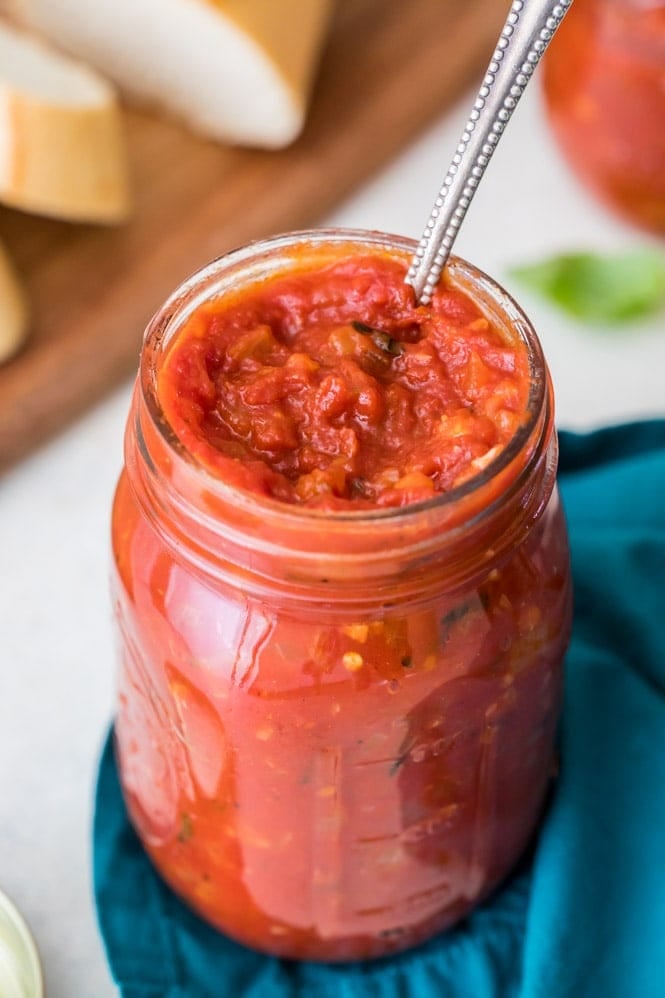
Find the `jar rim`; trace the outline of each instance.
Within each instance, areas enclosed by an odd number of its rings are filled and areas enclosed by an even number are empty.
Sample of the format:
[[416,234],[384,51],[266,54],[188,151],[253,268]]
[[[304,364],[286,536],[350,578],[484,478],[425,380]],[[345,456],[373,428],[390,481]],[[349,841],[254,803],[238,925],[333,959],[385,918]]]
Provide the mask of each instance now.
[[530,380],[529,393],[524,418],[511,438],[483,469],[454,488],[428,499],[402,506],[352,510],[330,510],[285,503],[225,482],[194,457],[181,442],[164,416],[159,400],[155,358],[197,308],[212,299],[232,269],[262,261],[268,264],[263,273],[278,274],[269,264],[280,258],[287,260],[287,252],[308,245],[314,250],[347,244],[357,250],[394,250],[412,255],[417,247],[416,241],[406,237],[370,230],[350,228],[319,228],[294,231],[249,242],[220,256],[195,272],[176,289],[151,319],[145,331],[139,369],[139,386],[152,426],[175,459],[192,474],[196,474],[207,492],[249,514],[269,514],[276,525],[350,524],[354,525],[388,523],[392,526],[454,506],[491,483],[518,457],[534,433],[547,399],[548,380],[547,367],[541,345],[532,323],[511,295],[496,281],[477,267],[460,257],[451,256],[445,272],[452,285],[472,294],[476,304],[493,306],[521,339],[527,350]]

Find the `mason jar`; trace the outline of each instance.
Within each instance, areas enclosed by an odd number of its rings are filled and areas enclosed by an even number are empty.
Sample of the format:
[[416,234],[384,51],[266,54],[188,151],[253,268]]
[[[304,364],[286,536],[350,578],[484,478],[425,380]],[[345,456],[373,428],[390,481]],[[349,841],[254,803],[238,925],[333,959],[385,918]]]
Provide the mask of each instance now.
[[543,76],[545,100],[554,133],[572,168],[594,193],[633,223],[659,233],[665,233],[665,2],[661,0],[575,0],[545,57]]
[[410,240],[369,232],[317,230],[257,242],[214,261],[180,287],[148,325],[126,433],[125,462],[113,509],[114,597],[120,656],[115,748],[130,819],[157,870],[183,900],[218,929],[250,947],[287,957],[332,961],[376,957],[416,945],[464,916],[506,878],[534,834],[552,774],[571,601],[566,529],[555,482],[557,454],[551,381],[537,336],[521,309],[494,281],[460,258],[451,261],[446,280],[469,295],[489,320],[525,345],[529,368],[528,405],[523,419],[504,448],[476,474],[430,500],[396,508],[332,511],[282,503],[231,484],[212,473],[175,435],[163,412],[158,378],[169,345],[196,310],[254,283],[340,254],[379,253],[405,261],[415,248]]

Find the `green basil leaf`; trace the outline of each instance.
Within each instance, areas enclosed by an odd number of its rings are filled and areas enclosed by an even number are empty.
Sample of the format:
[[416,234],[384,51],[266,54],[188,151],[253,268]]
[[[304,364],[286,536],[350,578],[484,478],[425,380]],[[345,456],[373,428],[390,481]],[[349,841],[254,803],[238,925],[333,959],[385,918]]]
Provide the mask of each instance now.
[[512,268],[510,274],[525,286],[538,292],[576,318],[594,322],[616,322],[638,318],[657,312],[665,302],[665,257],[657,251],[649,249],[639,249],[611,255],[603,255],[587,252],[565,254],[532,264]]

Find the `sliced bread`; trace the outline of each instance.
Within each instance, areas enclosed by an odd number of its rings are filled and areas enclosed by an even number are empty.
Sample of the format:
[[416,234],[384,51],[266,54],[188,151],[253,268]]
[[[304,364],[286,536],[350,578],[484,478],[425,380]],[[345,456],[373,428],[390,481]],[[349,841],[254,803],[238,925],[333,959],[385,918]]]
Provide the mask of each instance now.
[[127,217],[129,204],[126,166],[119,109],[113,87],[95,72],[33,39],[8,24],[0,23],[0,201],[17,208],[70,220],[104,222],[117,222]]
[[175,113],[193,129],[223,142],[279,148],[291,142],[303,127],[309,94],[333,0],[96,0],[92,5],[89,0],[5,0],[14,16],[72,54],[90,63],[131,94]]

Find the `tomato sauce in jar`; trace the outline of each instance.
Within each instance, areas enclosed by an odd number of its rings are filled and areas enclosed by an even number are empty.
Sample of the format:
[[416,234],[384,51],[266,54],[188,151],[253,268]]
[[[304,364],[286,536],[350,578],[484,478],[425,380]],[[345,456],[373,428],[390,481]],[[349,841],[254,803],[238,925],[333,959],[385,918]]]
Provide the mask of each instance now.
[[570,586],[566,530],[557,494],[551,385],[538,341],[523,313],[490,279],[462,261],[453,261],[430,307],[416,307],[404,279],[412,244],[394,237],[332,230],[276,238],[230,254],[185,283],[154,319],[147,332],[126,441],[126,463],[114,505],[115,599],[121,654],[116,736],[122,783],[131,819],[155,866],[181,897],[215,926],[247,945],[284,957],[332,960],[375,958],[416,944],[461,918],[508,874],[533,834],[549,783],[570,619]]
[[358,254],[310,271],[307,267],[259,286],[251,286],[197,311],[180,333],[159,378],[159,393],[165,417],[183,445],[215,474],[227,481],[275,499],[317,508],[358,510],[422,501],[449,490],[483,467],[512,437],[526,410],[529,382],[527,353],[523,343],[504,339],[467,296],[452,288],[438,291],[431,306],[416,308],[410,288],[404,282],[404,262],[384,256]]
[[665,234],[665,2],[661,0],[575,0],[545,56],[543,82],[548,113],[557,139],[577,174],[605,201],[637,225]]

